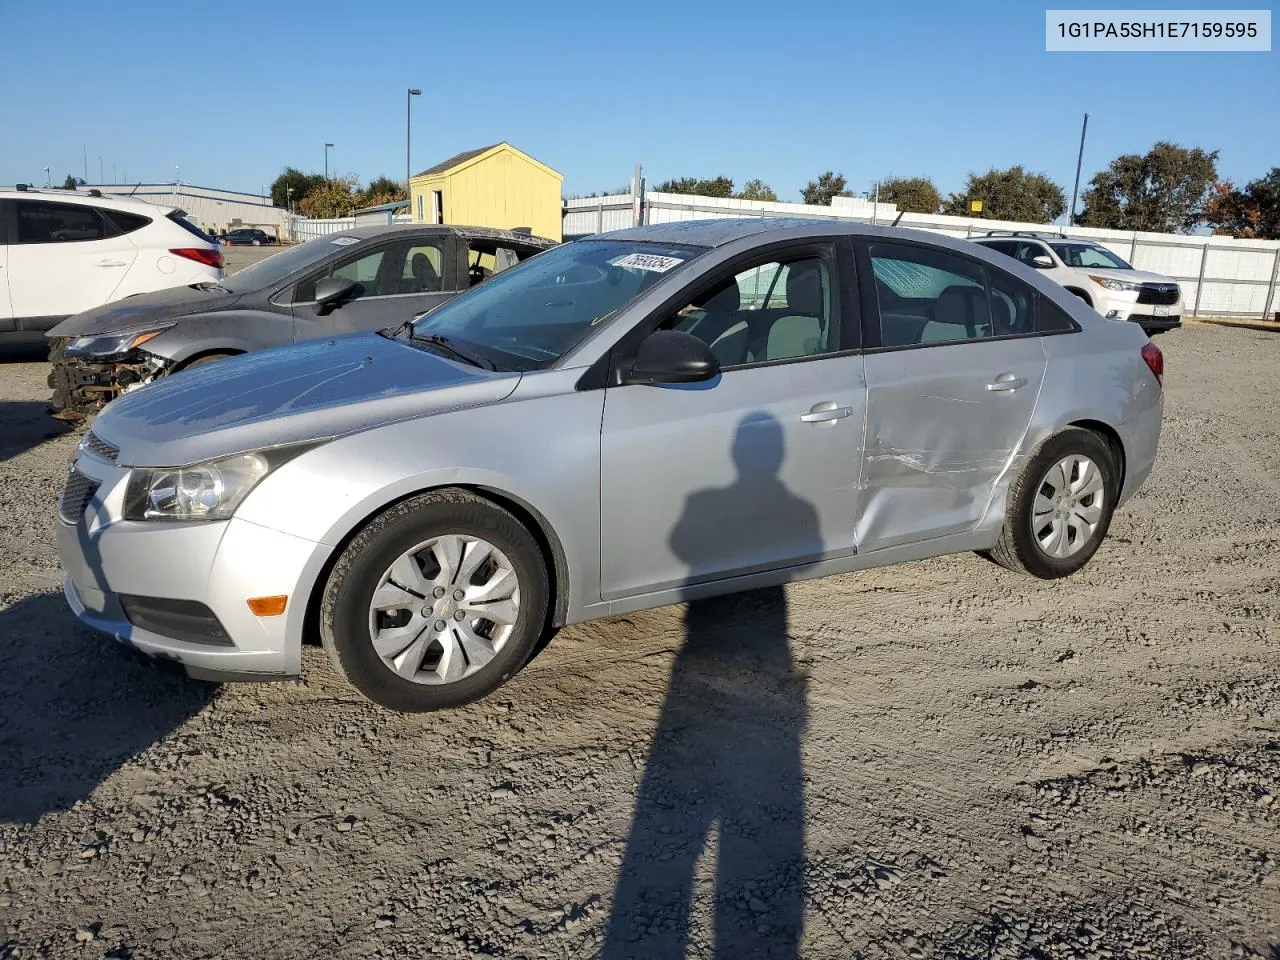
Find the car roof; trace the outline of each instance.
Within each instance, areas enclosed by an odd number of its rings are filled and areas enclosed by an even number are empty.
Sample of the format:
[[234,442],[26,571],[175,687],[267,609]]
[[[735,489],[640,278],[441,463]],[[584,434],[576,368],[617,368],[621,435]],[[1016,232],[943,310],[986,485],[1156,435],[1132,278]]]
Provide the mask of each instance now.
[[382,224],[352,228],[324,236],[329,237],[345,236],[361,239],[377,238],[402,233],[431,236],[451,234],[466,239],[489,239],[545,247],[554,246],[557,242],[547,238],[511,231],[477,226],[410,223],[406,224]]
[[966,241],[940,233],[916,228],[875,225],[838,219],[769,217],[694,220],[645,225],[582,238],[586,240],[626,240],[710,247],[717,247],[748,238],[775,239],[782,241],[827,236],[859,236],[869,239],[908,240],[964,250]]
[[157,209],[165,211],[176,209],[172,204],[152,202],[144,199],[98,192],[92,193],[87,190],[66,190],[55,188],[34,188],[30,187],[24,190],[10,189],[0,189],[0,199],[17,199],[44,200],[52,202],[71,202],[91,206],[128,211],[134,210],[154,216]]

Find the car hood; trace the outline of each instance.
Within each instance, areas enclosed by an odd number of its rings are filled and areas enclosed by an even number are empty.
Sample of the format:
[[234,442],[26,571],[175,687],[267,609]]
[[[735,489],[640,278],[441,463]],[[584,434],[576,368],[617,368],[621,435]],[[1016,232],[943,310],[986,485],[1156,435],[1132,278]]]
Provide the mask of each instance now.
[[130,466],[178,466],[265,447],[337,436],[388,422],[447,410],[497,402],[510,394],[520,380],[520,373],[491,372],[451,361],[401,340],[363,333],[265,350],[223,360],[174,375],[125,394],[108,404],[93,424],[94,433],[119,449],[118,463]]
[[131,331],[191,314],[228,309],[240,299],[242,294],[208,287],[182,286],[158,291],[133,295],[74,315],[64,320],[47,332],[47,337],[75,337]]
[[1123,281],[1139,283],[1172,283],[1177,282],[1166,276],[1155,273],[1135,269],[1093,268],[1075,268],[1090,275],[1117,279]]

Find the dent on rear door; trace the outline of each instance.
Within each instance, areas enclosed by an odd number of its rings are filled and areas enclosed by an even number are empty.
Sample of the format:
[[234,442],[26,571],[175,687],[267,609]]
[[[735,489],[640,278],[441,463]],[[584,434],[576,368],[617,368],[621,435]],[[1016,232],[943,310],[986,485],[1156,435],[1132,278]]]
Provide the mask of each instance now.
[[[1018,458],[1044,377],[1045,359],[1038,338],[962,343],[867,356],[868,416],[857,541],[861,551],[970,530],[983,518],[997,482],[1020,463]],[[988,390],[988,385],[1007,373],[1026,380],[1025,386],[1009,392]]]

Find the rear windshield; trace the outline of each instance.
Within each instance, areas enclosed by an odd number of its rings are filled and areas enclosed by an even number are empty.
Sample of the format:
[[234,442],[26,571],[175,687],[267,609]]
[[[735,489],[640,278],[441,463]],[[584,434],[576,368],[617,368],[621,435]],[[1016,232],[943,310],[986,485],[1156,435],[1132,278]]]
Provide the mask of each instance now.
[[187,218],[185,212],[181,210],[175,210],[168,214],[167,218],[179,226],[206,242],[212,242],[209,236],[202,231]]

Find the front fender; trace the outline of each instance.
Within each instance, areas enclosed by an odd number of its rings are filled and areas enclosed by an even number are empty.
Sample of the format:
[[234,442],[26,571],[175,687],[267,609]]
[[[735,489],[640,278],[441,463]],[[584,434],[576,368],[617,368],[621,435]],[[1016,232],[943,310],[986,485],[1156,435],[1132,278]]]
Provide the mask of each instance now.
[[170,329],[146,342],[145,351],[179,365],[198,355],[213,352],[243,353],[293,343],[294,322],[291,315],[259,310],[230,310],[183,317]]

